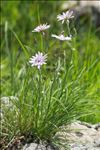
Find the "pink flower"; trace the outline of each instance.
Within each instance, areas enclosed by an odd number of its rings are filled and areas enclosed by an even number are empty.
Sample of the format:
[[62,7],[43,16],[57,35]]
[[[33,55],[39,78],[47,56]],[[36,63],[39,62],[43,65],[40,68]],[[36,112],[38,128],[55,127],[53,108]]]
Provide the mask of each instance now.
[[69,38],[67,35],[66,37],[62,34],[58,35],[58,36],[54,34],[51,35],[51,36],[56,38],[62,41],[70,41],[72,39],[70,34]]
[[66,19],[67,22],[68,21],[70,21],[68,20],[74,18],[73,13],[73,11],[68,10],[70,11],[64,12],[63,13],[58,15],[57,17],[58,21],[62,21],[62,25]]
[[32,32],[43,32],[43,31],[48,29],[49,27],[50,29],[50,25],[47,25],[47,23],[45,24],[41,24],[35,28]]
[[31,63],[31,66],[37,66],[39,70],[40,68],[43,64],[46,64],[47,54],[45,55],[42,54],[44,53],[39,52],[34,56],[32,56],[32,59],[31,57],[29,62]]

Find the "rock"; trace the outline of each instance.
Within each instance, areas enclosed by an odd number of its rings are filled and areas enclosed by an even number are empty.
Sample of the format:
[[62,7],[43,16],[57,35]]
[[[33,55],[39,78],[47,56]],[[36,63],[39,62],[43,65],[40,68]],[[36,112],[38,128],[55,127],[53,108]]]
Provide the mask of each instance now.
[[95,145],[95,147],[100,147],[100,138],[98,139],[97,139],[94,141]]
[[96,124],[95,126],[90,124],[78,121],[73,123],[70,125],[66,127],[68,128],[64,127],[63,126],[64,130],[64,132],[62,128],[62,132],[58,132],[56,135],[56,139],[57,137],[62,143],[66,142],[64,143],[68,142],[71,149],[72,150],[100,150],[100,131],[95,129],[98,127],[99,128],[98,124],[97,126]]
[[71,149],[72,150],[86,150],[86,147],[84,145],[77,143],[79,144],[74,143],[76,144],[72,144],[70,145]]
[[83,125],[84,125],[89,128],[90,128],[94,127],[89,123],[83,122],[78,122]]
[[10,96],[8,97],[2,97],[0,98],[1,106],[0,112],[1,120],[2,121],[3,121],[4,115],[4,109],[10,109],[11,111],[15,110],[16,106],[15,104],[14,106],[14,102],[19,100],[18,99],[18,98],[14,96]]
[[94,0],[96,1],[86,1],[82,0],[78,2],[76,1],[68,1],[66,2],[64,1],[61,6],[61,9],[64,10],[73,8],[78,7],[82,8],[87,7],[88,8],[89,7],[93,7],[99,11],[100,13],[100,1]]
[[80,6],[83,7],[95,7],[100,13],[100,1],[94,0],[96,1],[86,1],[82,0],[81,2],[80,0]]
[[34,143],[30,143],[32,144],[26,144],[23,148],[23,150],[36,150],[38,146],[38,144]]
[[1,97],[1,105],[5,106],[6,107],[12,107],[13,103],[13,101],[18,101],[18,98],[14,96],[10,96],[8,97]]
[[94,127],[96,130],[100,130],[100,123],[96,123],[98,124],[94,125]]
[[49,145],[47,146],[43,144],[29,143],[31,144],[26,144],[23,148],[22,150],[58,150],[56,149],[55,149]]
[[1,100],[1,104],[8,106],[9,106],[9,97],[2,97]]

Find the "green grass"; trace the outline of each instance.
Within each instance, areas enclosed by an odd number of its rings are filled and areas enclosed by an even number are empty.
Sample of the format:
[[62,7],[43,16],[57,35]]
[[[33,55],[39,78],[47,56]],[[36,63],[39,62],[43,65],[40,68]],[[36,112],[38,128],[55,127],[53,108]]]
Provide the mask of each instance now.
[[[61,2],[58,3],[54,2],[47,2],[47,7],[44,7],[44,3],[38,4],[38,2],[30,3],[25,2],[21,3],[21,1],[17,1],[16,5],[12,2],[8,3],[2,2],[2,12],[1,33],[2,37],[1,41],[1,50],[2,54],[1,61],[1,97],[9,97],[9,106],[5,105],[1,100],[1,108],[3,115],[1,132],[1,136],[6,138],[7,141],[10,141],[14,136],[27,135],[28,133],[32,133],[35,139],[41,140],[47,140],[51,141],[55,133],[59,131],[59,127],[65,124],[69,124],[77,119],[92,123],[100,122],[100,109],[100,100],[99,87],[100,89],[99,68],[100,64],[99,57],[99,51],[100,45],[98,32],[100,29],[96,29],[90,22],[85,27],[83,22],[79,29],[77,24],[75,25],[77,33],[74,31],[73,24],[70,24],[71,32],[73,34],[73,38],[72,42],[60,42],[52,38],[50,34],[55,33],[59,34],[62,29],[61,24],[56,22],[55,16],[59,14],[60,6]],[[48,54],[47,64],[41,68],[40,72],[36,67],[32,68],[29,63],[29,58],[37,52],[37,51],[41,51]],[[46,37],[42,38],[40,34],[31,32],[35,26],[37,26],[39,22],[45,22],[45,21],[52,24],[51,29],[47,32]],[[50,9],[44,17],[44,13],[50,6]],[[11,98],[11,96],[16,96],[18,99]],[[7,15],[8,11],[11,11],[10,16]],[[67,32],[65,24],[63,28]],[[51,17],[51,12],[54,12]],[[24,9],[21,7],[24,6]],[[29,13],[27,14],[28,9]],[[11,6],[13,6],[11,10]]]

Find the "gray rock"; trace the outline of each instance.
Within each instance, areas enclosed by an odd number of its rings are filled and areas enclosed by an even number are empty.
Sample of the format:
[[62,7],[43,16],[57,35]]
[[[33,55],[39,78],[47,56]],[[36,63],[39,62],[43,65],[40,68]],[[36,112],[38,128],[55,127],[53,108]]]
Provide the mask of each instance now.
[[30,144],[26,144],[23,148],[23,150],[36,150],[37,146],[37,144],[36,143],[32,143]]
[[0,114],[0,118],[2,122],[4,119],[4,109],[8,110],[9,108],[11,111],[15,110],[16,106],[14,103],[17,101],[18,103],[18,98],[14,96],[11,96],[7,97],[1,97],[0,99],[1,105]]
[[100,129],[100,123],[96,123],[98,124],[94,125],[94,127],[96,130]]
[[89,123],[84,122],[80,122],[80,124],[84,125],[89,128],[92,128],[92,125]]
[[95,147],[100,147],[100,138],[98,139],[97,139],[94,141],[95,145]]
[[70,144],[71,150],[85,150],[87,148],[83,145],[78,143],[73,143],[75,144]]
[[[77,121],[66,127],[64,127],[65,131],[64,129],[64,133],[62,128],[62,133],[61,131],[56,134],[57,137],[58,135],[58,139],[62,142],[65,142],[66,144],[66,140],[68,142],[71,149],[72,150],[100,150],[100,130],[96,130],[94,125],[78,121]],[[96,126],[97,128],[97,125]]]
[[22,150],[54,150],[54,149],[50,147],[52,146],[41,145],[43,144],[29,143],[31,144],[26,144],[23,148]]
[[7,107],[12,107],[13,106],[13,102],[16,101],[18,101],[18,98],[14,96],[10,96],[8,97],[1,97],[0,102],[1,100],[1,105]]
[[92,1],[94,0],[90,1],[80,0],[82,1],[77,2],[79,1],[66,1],[68,2],[65,1],[62,3],[61,8],[63,10],[67,10],[68,9],[77,7],[81,9],[85,7],[92,7],[96,8],[100,13],[100,4],[99,0],[96,0]]

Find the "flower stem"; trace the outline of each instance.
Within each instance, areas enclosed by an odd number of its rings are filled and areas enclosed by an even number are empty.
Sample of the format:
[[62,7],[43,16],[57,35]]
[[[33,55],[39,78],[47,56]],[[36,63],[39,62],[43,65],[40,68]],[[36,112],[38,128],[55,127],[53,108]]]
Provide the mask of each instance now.
[[70,35],[70,29],[69,24],[69,20],[65,23],[67,23],[68,33],[69,37]]
[[41,93],[41,70],[39,70],[39,74],[38,85],[38,95],[37,108],[37,116],[36,121],[37,119],[36,124],[36,128],[38,126],[39,122],[38,123],[39,119],[39,116],[40,112],[39,114],[40,110],[40,105]]
[[43,36],[41,32],[40,36],[41,42],[41,50],[43,50]]

